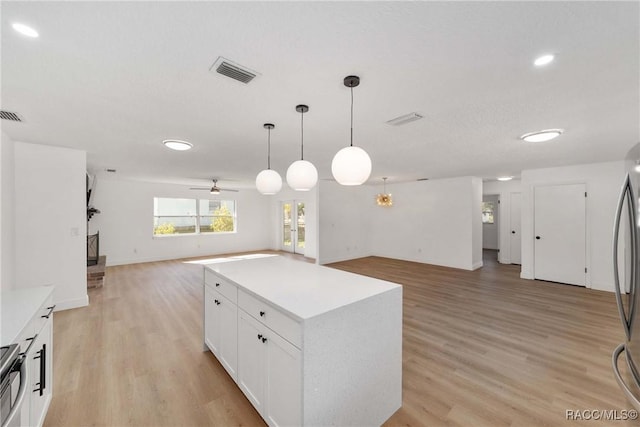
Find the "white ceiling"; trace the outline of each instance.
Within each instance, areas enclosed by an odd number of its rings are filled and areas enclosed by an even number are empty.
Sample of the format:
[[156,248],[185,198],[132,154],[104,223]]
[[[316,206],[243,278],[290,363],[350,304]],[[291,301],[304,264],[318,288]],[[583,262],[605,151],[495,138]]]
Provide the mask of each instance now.
[[[272,134],[272,166],[284,177],[288,165],[300,156],[300,117],[294,106],[303,102],[311,107],[305,118],[305,158],[316,164],[321,178],[331,178],[330,165],[334,153],[349,143],[349,90],[341,82],[349,73],[361,76],[361,85],[354,89],[354,143],[368,151],[374,164],[370,183],[380,183],[383,175],[392,181],[472,175],[485,178],[518,174],[524,169],[620,159],[639,140],[640,3],[634,2],[135,2],[1,2],[2,109],[21,113],[25,123],[2,122],[2,129],[15,140],[87,150],[88,167],[93,173],[115,167],[118,176],[194,184],[213,177],[249,186],[266,164],[266,121],[277,124]],[[208,71],[219,55],[262,73],[248,86]],[[520,134],[547,128],[565,128],[567,133],[554,141],[535,145],[520,142]],[[160,143],[166,138],[189,139],[196,147],[188,152],[171,152]],[[426,118],[398,128],[384,122],[413,111]],[[13,21],[32,25],[41,35],[31,40],[11,30]],[[543,69],[531,65],[537,55],[555,52],[557,60]]]

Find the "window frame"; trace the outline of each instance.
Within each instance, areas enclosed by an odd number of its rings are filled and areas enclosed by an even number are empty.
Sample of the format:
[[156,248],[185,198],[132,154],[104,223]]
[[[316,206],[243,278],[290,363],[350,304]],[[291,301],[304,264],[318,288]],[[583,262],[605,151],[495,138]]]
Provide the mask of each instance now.
[[[154,197],[154,202],[158,199],[186,199],[195,200],[196,210],[194,215],[155,215],[154,211],[152,226],[152,238],[160,238],[193,236],[212,235],[217,235],[236,234],[238,231],[238,201],[234,199],[210,199],[196,198],[174,197]],[[200,215],[200,201],[206,201],[233,202],[233,210],[232,215],[228,216],[233,219],[234,231],[208,231],[202,232],[201,228],[201,218],[205,217],[210,218],[216,218],[221,216],[211,215]],[[195,218],[195,232],[189,233],[155,234],[155,219],[160,217],[165,218]]]
[[[482,205],[481,209],[482,213],[482,225],[487,224],[491,225],[495,224],[495,211],[496,207],[494,202],[490,201],[484,202],[486,201],[482,201]],[[485,212],[490,213],[490,221],[485,221]]]

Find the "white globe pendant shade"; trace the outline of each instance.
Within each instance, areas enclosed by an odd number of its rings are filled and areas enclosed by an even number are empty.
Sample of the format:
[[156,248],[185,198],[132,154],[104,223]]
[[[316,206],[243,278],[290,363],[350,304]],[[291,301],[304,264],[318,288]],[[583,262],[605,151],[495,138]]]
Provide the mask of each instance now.
[[259,192],[264,195],[272,195],[277,193],[281,190],[282,186],[282,181],[281,177],[278,172],[270,169],[267,169],[262,171],[257,175],[256,180],[256,187]]
[[311,162],[304,160],[299,160],[292,163],[289,167],[286,174],[286,179],[289,186],[296,191],[309,191],[316,185],[318,177],[317,169]]
[[332,173],[336,181],[342,185],[351,186],[360,185],[367,181],[371,173],[372,165],[369,155],[361,148],[353,146],[349,146],[344,148],[337,152],[332,161]]

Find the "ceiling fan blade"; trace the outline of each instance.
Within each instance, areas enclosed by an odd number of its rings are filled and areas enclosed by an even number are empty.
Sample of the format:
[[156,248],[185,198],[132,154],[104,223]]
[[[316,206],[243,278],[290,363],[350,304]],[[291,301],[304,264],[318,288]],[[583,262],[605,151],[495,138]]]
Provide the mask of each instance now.
[[227,189],[219,188],[220,191],[233,192],[239,192],[239,190],[233,189]]
[[193,187],[189,189],[192,190],[206,190],[210,191],[212,189],[209,187]]

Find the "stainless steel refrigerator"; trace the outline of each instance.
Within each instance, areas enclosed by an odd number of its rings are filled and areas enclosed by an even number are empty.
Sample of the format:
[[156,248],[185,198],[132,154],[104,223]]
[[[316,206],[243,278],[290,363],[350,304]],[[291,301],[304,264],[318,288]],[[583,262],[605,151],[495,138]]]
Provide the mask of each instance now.
[[[619,198],[614,227],[613,256],[616,299],[626,338],[613,352],[612,362],[615,377],[629,402],[640,412],[640,279],[640,221],[640,157],[640,144],[636,144],[629,152],[625,160],[626,170],[626,175]],[[630,374],[623,377],[620,372],[618,361],[619,357],[623,352],[627,363]]]

